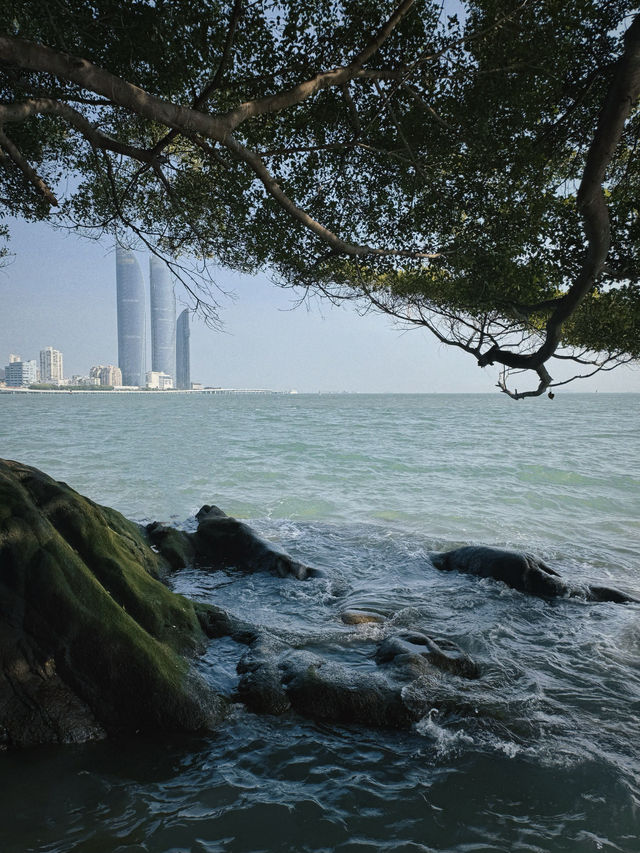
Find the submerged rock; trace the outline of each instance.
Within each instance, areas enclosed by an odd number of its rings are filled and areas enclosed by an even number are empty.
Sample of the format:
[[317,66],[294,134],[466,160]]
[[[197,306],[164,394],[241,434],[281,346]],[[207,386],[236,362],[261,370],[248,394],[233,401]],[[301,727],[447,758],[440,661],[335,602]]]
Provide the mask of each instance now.
[[540,559],[530,554],[484,546],[467,546],[450,551],[431,555],[431,561],[436,568],[443,571],[457,571],[482,577],[496,579],[517,590],[545,598],[564,596],[582,597],[592,601],[608,601],[620,603],[637,602],[638,600],[618,590],[602,586],[577,586],[568,584],[552,569]]
[[293,709],[299,713],[317,720],[359,724],[378,727],[407,728],[418,719],[404,703],[402,697],[402,689],[380,673],[362,671],[329,661],[308,652],[300,651],[292,654],[283,661],[280,667],[285,691]]
[[226,702],[193,675],[184,654],[198,650],[206,638],[200,622],[205,608],[171,592],[157,579],[162,573],[163,563],[151,549],[136,526],[115,511],[96,504],[35,469],[15,462],[0,461],[0,735],[6,745],[87,740],[113,731],[166,730],[196,731],[217,724],[224,714]]
[[[479,678],[480,668],[456,645],[447,641],[436,642],[425,634],[417,632],[405,632],[387,637],[371,652],[372,668],[365,669],[322,657],[316,653],[298,649],[264,631],[258,636],[238,665],[240,677],[236,698],[254,712],[278,715],[290,710],[315,720],[359,724],[376,727],[407,728],[422,718],[431,704],[430,688],[446,674],[469,679]],[[413,685],[415,689],[407,691],[408,685]]]
[[461,648],[449,641],[436,641],[422,632],[403,632],[385,639],[378,648],[376,655],[377,662],[383,664],[391,664],[402,667],[413,677],[427,673],[430,667],[435,667],[440,670],[468,679],[477,679],[481,673],[478,666]]
[[349,625],[372,624],[381,624],[385,622],[385,617],[380,614],[369,611],[357,610],[350,609],[344,611],[339,615],[343,623]]
[[318,575],[317,571],[295,560],[271,543],[257,535],[247,524],[227,515],[216,506],[204,505],[197,514],[198,528],[192,539],[196,555],[196,560],[214,566],[234,567],[246,571],[266,571],[281,577],[291,576],[301,580]]

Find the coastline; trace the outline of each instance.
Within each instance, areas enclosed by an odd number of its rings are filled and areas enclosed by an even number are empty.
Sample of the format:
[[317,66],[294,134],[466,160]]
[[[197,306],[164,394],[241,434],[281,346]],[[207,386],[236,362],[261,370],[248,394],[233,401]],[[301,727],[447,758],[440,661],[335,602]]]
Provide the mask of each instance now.
[[288,395],[298,393],[293,391],[277,391],[266,389],[243,389],[221,388],[191,389],[147,389],[115,388],[102,390],[69,388],[47,389],[12,388],[0,388],[0,394],[52,394],[57,395],[80,394],[96,395],[111,394],[159,394],[163,395],[170,394],[175,395],[246,394],[269,395]]

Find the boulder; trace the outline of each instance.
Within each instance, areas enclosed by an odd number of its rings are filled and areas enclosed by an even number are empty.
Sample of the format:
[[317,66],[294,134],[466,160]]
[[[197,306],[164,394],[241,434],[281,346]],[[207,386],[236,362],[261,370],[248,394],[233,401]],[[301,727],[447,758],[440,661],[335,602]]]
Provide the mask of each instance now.
[[201,622],[207,609],[169,591],[158,579],[163,570],[162,562],[149,546],[138,527],[113,510],[98,505],[37,470],[18,463],[0,460],[0,736],[6,745],[85,740],[119,731],[203,730],[220,722],[227,704],[196,677],[184,655],[196,652],[206,639]]
[[188,533],[169,526],[156,521],[146,526],[146,533],[149,540],[166,562],[171,570],[175,571],[184,568],[193,563],[196,554],[192,536]]
[[282,682],[281,661],[279,656],[289,649],[288,645],[265,633],[256,638],[249,652],[239,663],[237,669],[241,679],[236,692],[236,698],[256,713],[275,715],[280,715],[292,707]]
[[638,600],[618,590],[602,586],[570,585],[561,578],[559,574],[540,559],[528,553],[507,550],[484,546],[466,546],[446,552],[429,555],[431,561],[436,568],[443,571],[456,571],[498,580],[517,590],[544,598],[551,598],[563,596],[581,597],[591,601],[608,601],[620,603],[637,602]]
[[431,667],[468,679],[477,679],[480,674],[479,667],[465,652],[452,642],[443,640],[437,642],[424,633],[414,631],[400,633],[386,638],[379,646],[376,653],[376,661],[380,664],[392,664],[396,667],[402,667],[410,677],[415,678],[428,673]]
[[216,506],[204,505],[197,514],[198,528],[192,539],[197,561],[215,567],[231,567],[250,572],[266,571],[281,577],[292,577],[301,580],[318,575],[317,571],[308,567],[292,558],[276,546],[256,534],[247,524],[227,515]]
[[[254,641],[238,666],[240,680],[235,697],[254,712],[278,715],[290,710],[315,720],[358,724],[375,727],[406,728],[419,720],[437,700],[433,688],[441,673],[472,679],[479,678],[479,667],[456,645],[445,640],[437,642],[421,632],[406,632],[392,635],[381,642],[371,657],[380,667],[367,669],[324,658],[313,652],[296,648],[264,631]],[[416,689],[407,691],[409,684]]]
[[340,615],[341,620],[345,625],[383,624],[385,621],[385,617],[380,614],[369,611],[351,609],[343,611]]
[[280,665],[282,683],[292,708],[299,713],[316,720],[359,724],[376,727],[397,728],[407,728],[418,719],[403,702],[402,689],[379,672],[368,672],[324,659],[307,651],[295,651],[284,659]]

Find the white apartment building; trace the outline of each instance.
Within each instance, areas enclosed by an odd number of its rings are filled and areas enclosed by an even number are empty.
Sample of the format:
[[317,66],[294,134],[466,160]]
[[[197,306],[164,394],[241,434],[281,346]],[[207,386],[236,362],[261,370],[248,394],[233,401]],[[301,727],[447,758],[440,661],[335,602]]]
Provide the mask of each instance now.
[[166,390],[173,389],[173,379],[171,375],[163,372],[149,371],[146,375],[146,388],[151,389]]
[[52,347],[48,347],[40,351],[40,379],[42,383],[60,384],[63,379],[63,357],[61,352]]

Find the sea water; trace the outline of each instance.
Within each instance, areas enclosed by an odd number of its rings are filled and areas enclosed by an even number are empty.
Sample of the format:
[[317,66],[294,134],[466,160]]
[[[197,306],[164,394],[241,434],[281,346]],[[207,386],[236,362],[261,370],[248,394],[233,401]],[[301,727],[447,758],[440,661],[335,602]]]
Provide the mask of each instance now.
[[[640,606],[535,600],[491,580],[435,571],[428,559],[429,552],[478,542],[527,550],[544,558],[570,582],[605,583],[640,596],[640,395],[564,394],[517,404],[499,395],[242,395],[102,394],[0,395],[0,456],[33,465],[140,522],[158,519],[189,528],[198,507],[208,502],[248,521],[262,534],[325,575],[307,582],[256,575],[186,570],[173,576],[176,591],[214,603],[349,666],[371,668],[376,645],[388,632],[409,627],[461,645],[480,665],[483,676],[473,683],[445,677],[433,688],[433,707],[410,732],[313,723],[293,715],[277,718],[255,716],[237,705],[225,725],[209,736],[114,740],[87,745],[40,748],[0,755],[0,850],[4,853],[143,853],[306,851],[620,851],[640,851]],[[240,650],[230,641],[214,641],[196,666],[220,691],[233,691]],[[339,613],[348,608],[373,609],[387,617],[383,625],[344,626]]]

